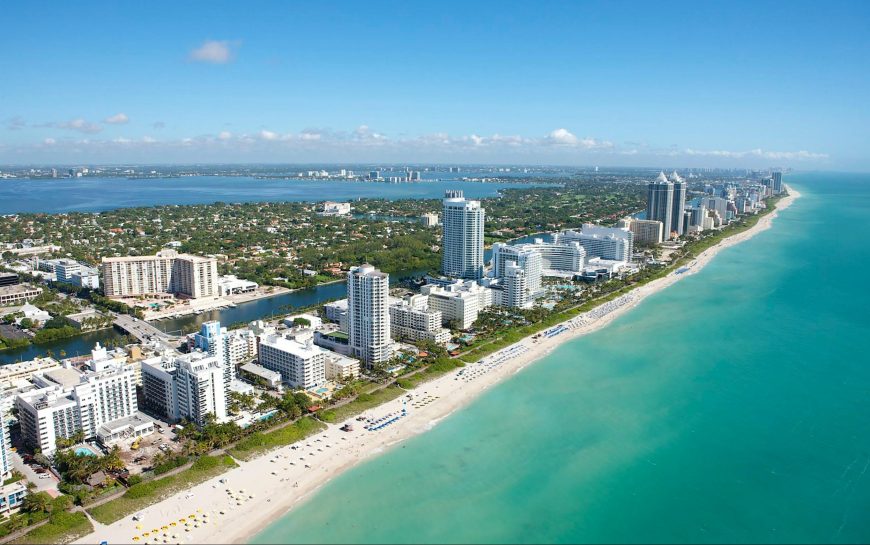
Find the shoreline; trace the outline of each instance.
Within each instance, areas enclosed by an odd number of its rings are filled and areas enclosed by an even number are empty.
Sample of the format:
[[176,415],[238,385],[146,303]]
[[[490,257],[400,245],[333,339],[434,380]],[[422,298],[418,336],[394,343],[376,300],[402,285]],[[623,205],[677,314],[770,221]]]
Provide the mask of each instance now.
[[[778,202],[775,209],[763,217],[750,229],[730,236],[700,253],[688,264],[659,278],[547,330],[562,328],[560,333],[534,340],[530,336],[474,363],[418,386],[409,392],[414,398],[403,396],[368,411],[364,415],[376,419],[400,414],[405,407],[408,414],[380,431],[368,431],[353,419],[355,431],[345,433],[338,428],[344,423],[328,424],[326,430],[297,443],[278,448],[250,461],[239,461],[239,467],[142,510],[144,528],[157,528],[191,513],[208,513],[210,522],[188,532],[179,529],[180,537],[169,541],[184,543],[247,543],[256,535],[310,497],[324,485],[346,470],[382,453],[397,444],[430,429],[456,411],[468,405],[484,391],[541,359],[563,343],[603,328],[650,296],[699,271],[723,249],[739,244],[770,228],[774,219],[800,196],[799,192],[786,185],[789,195]],[[94,522],[95,531],[75,543],[129,542],[143,531],[136,528],[137,523],[129,516],[107,526]],[[240,497],[239,490],[244,489],[244,500],[229,499],[228,488]]]

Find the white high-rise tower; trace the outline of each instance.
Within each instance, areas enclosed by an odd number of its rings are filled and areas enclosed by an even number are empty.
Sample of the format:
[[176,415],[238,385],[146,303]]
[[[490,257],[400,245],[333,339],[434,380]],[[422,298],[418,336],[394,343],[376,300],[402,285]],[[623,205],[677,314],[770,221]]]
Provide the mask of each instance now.
[[388,361],[392,356],[392,342],[390,337],[389,292],[389,275],[380,271],[368,264],[351,268],[348,274],[347,292],[348,296],[348,324],[349,342],[354,355],[365,361],[368,366]]
[[479,279],[483,277],[484,232],[485,210],[481,206],[479,201],[470,201],[465,199],[462,191],[455,190],[446,192],[443,202],[443,213],[442,218],[443,230],[442,253],[442,273],[447,276],[456,278]]

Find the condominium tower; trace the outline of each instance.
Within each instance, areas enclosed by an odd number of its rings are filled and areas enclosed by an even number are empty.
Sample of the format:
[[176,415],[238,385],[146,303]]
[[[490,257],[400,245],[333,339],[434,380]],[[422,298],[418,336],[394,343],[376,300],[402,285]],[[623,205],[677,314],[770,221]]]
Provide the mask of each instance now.
[[185,295],[192,298],[218,296],[218,276],[216,259],[185,254],[179,254],[173,250],[164,250],[153,256],[134,256],[103,258],[101,266],[105,296],[118,297],[163,293],[173,293]]
[[446,191],[443,207],[442,221],[443,229],[442,254],[442,271],[444,275],[455,278],[478,279],[483,278],[484,231],[485,211],[481,206],[479,201],[471,201],[464,198],[462,190]]
[[674,196],[674,184],[667,179],[662,171],[655,181],[648,184],[648,198],[646,214],[646,219],[660,221],[663,225],[665,230],[664,239],[670,239],[673,224]]
[[392,343],[390,337],[389,292],[389,275],[380,271],[368,264],[349,269],[347,282],[348,306],[348,329],[349,341],[352,352],[369,366],[388,361],[392,356]]

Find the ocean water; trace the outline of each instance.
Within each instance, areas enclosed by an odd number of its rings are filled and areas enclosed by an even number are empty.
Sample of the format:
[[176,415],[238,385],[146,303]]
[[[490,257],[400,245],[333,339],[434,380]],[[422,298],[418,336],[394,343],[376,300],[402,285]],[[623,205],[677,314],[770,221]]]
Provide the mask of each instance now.
[[864,344],[870,332],[870,297],[864,281],[870,264],[870,249],[863,232],[870,219],[870,175],[804,174],[787,178],[804,196],[775,220],[773,228],[742,244],[722,251],[704,270],[651,297],[605,329],[570,342],[488,392],[429,431],[334,479],[304,504],[257,535],[254,543],[317,543],[708,542],[867,542],[870,538],[870,363]]

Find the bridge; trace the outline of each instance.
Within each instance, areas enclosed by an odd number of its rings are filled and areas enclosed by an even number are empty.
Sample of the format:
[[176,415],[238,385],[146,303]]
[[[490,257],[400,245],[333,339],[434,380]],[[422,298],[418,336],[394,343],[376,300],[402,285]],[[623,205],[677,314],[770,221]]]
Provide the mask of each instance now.
[[170,347],[175,348],[180,340],[179,338],[162,331],[153,325],[145,321],[129,315],[123,314],[116,314],[113,324],[120,329],[137,338],[141,342],[145,342],[151,340],[157,340]]

